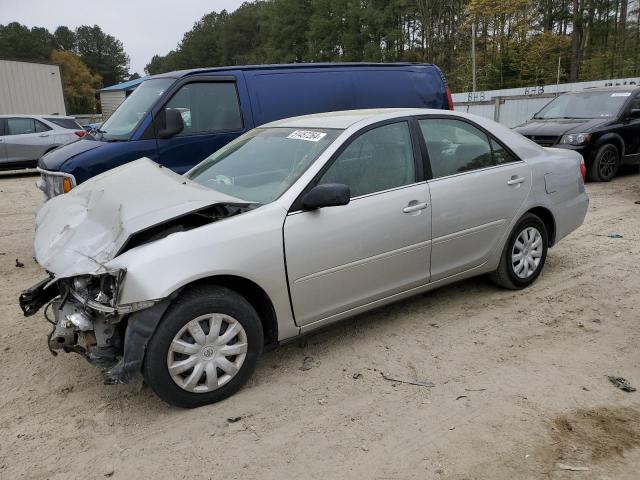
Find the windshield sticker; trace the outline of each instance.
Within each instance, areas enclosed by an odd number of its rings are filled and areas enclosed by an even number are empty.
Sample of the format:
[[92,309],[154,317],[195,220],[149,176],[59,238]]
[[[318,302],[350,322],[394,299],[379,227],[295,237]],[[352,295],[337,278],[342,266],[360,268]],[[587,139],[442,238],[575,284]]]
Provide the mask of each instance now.
[[327,135],[326,133],[313,131],[303,130],[296,130],[287,136],[286,138],[291,139],[295,139],[308,141],[317,142]]
[[623,93],[617,92],[619,93],[613,93],[612,92],[611,97],[629,97],[631,94],[631,92],[621,92]]

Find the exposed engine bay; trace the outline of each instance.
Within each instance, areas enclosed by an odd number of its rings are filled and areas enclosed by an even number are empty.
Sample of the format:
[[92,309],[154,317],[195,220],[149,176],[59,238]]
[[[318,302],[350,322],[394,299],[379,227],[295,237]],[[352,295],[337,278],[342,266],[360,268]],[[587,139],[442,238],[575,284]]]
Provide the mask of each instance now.
[[[58,278],[51,272],[49,277],[21,293],[19,302],[25,316],[35,315],[43,306],[45,319],[53,325],[47,341],[49,350],[56,356],[59,351],[78,353],[105,372],[107,383],[128,383],[139,370],[142,363],[146,342],[151,335],[171,299],[156,299],[126,304],[119,304],[119,296],[126,274],[126,270],[109,270],[102,266],[89,274]],[[211,205],[176,217],[133,233],[129,236],[115,256],[142,245],[161,240],[169,235],[194,229],[256,208],[257,204],[229,204]],[[136,312],[148,312],[136,317]],[[128,328],[135,322],[134,328]]]

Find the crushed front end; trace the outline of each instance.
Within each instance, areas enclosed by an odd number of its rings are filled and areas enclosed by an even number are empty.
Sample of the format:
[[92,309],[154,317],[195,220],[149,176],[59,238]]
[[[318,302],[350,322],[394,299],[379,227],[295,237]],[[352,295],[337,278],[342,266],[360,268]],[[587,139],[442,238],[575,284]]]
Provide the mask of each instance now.
[[[144,349],[144,345],[130,345],[128,356],[140,356],[136,366],[130,363],[129,368],[122,368],[125,357],[125,341],[127,326],[134,313],[149,309],[162,302],[152,301],[139,302],[134,304],[118,305],[118,296],[125,274],[124,269],[99,275],[83,275],[70,278],[57,279],[52,277],[43,280],[20,295],[19,302],[25,316],[32,316],[44,306],[44,318],[53,325],[48,338],[48,348],[55,356],[60,351],[78,353],[105,372],[107,383],[129,383],[141,365],[142,357],[134,349]],[[162,315],[163,309],[152,316]]]

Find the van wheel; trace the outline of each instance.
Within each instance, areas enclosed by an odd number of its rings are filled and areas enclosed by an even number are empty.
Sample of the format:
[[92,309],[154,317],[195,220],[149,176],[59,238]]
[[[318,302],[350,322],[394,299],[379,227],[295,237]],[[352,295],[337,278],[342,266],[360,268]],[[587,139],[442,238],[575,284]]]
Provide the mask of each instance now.
[[187,290],[171,305],[148,344],[143,367],[144,380],[160,398],[172,405],[185,408],[192,408],[220,401],[232,395],[246,383],[254,371],[264,343],[262,326],[257,313],[245,298],[230,289],[217,286],[203,286]]
[[617,148],[611,144],[605,144],[597,151],[589,173],[589,179],[598,182],[607,182],[612,180],[617,173],[620,167],[620,156]]
[[501,287],[514,290],[525,288],[533,283],[541,273],[546,259],[548,247],[548,232],[542,220],[537,216],[531,213],[527,213],[520,220],[513,230],[504,248],[498,269],[490,275],[491,280]]

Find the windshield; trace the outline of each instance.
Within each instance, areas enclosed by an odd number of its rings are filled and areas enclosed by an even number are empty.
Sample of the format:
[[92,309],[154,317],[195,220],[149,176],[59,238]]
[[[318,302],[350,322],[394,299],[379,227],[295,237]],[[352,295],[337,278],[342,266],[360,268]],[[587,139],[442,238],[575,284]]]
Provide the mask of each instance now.
[[612,91],[595,91],[591,92],[566,93],[553,100],[537,113],[534,117],[543,119],[556,118],[600,118],[613,117],[618,113],[625,102],[631,94],[631,92]]
[[175,80],[171,78],[163,78],[159,79],[152,79],[145,81],[138,86],[133,92],[116,110],[100,128],[100,132],[105,140],[116,139],[125,139],[129,137],[142,119],[152,107],[158,99],[164,92]]
[[186,174],[187,178],[219,192],[250,202],[264,204],[272,202],[285,192],[306,170],[315,160],[340,134],[342,130],[330,129],[260,128],[250,131],[216,152]]

